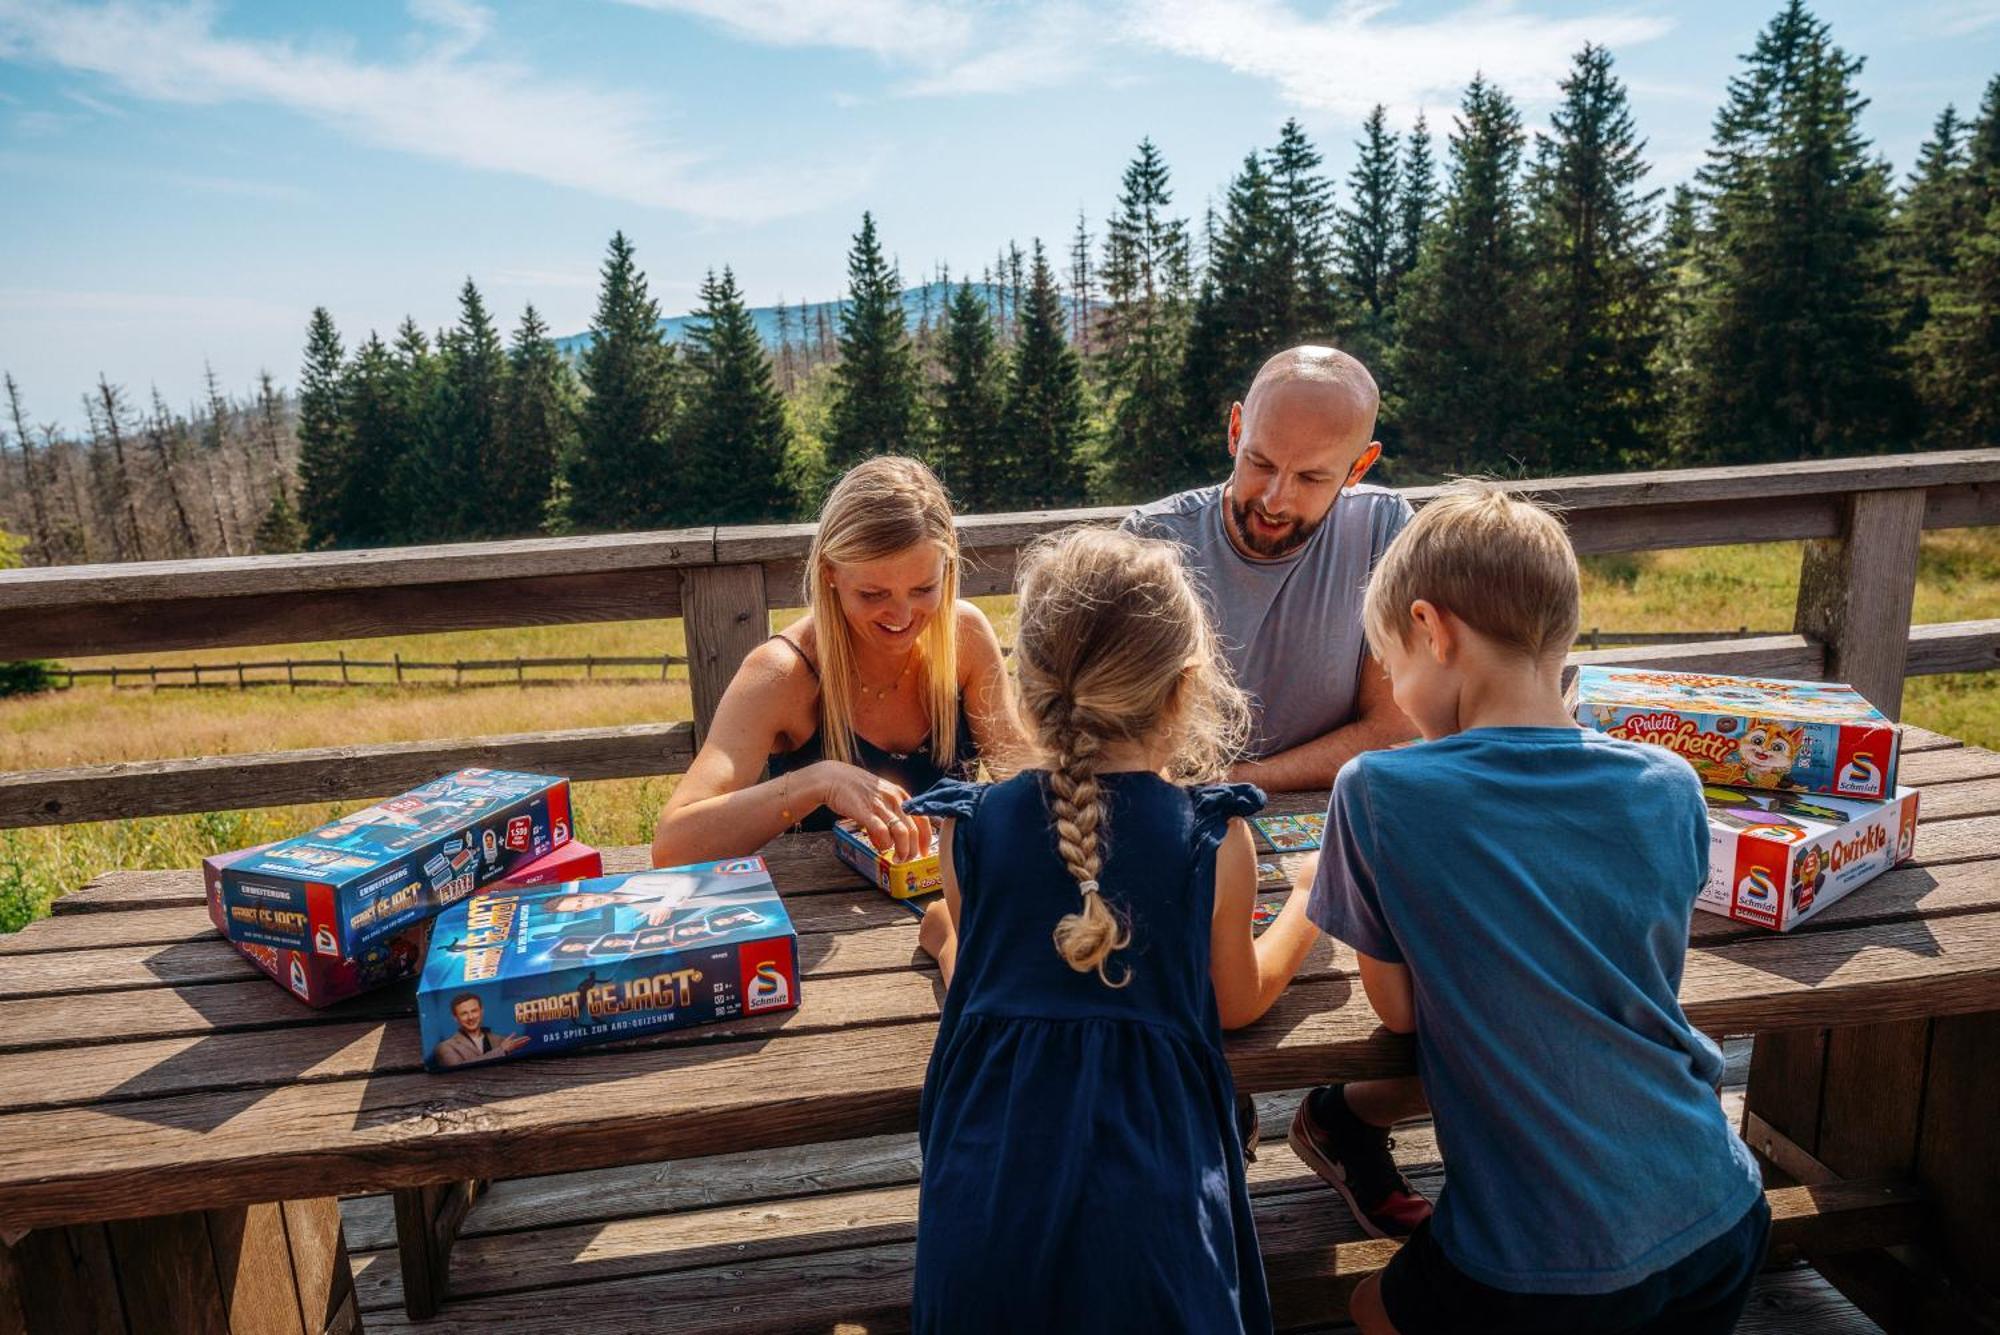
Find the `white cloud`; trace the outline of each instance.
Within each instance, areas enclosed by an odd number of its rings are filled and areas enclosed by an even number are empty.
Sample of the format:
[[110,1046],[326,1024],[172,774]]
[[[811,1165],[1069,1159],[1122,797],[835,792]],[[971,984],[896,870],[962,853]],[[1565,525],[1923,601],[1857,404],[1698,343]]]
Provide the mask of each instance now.
[[2000,0],[1946,0],[1934,6],[1926,16],[1923,26],[1936,34],[1947,36],[1965,36],[1973,34],[2000,23]]
[[971,5],[909,0],[624,0],[637,7],[694,16],[746,38],[769,45],[827,47],[864,51],[898,63],[946,62],[960,57],[974,42],[974,16]]
[[1013,92],[1061,83],[1092,67],[1104,24],[1072,0],[1019,0],[1015,3],[992,3],[988,0],[622,0],[633,7],[694,17],[747,40],[773,46],[825,48],[863,52],[912,73],[912,79],[895,91],[910,97]]
[[472,54],[491,29],[489,12],[468,0],[416,0],[414,11],[434,32],[407,61],[370,63],[344,46],[230,38],[216,33],[211,7],[118,0],[92,7],[35,0],[0,0],[0,56],[32,59],[76,73],[96,74],[127,94],[158,101],[198,104],[250,102],[288,109],[370,145],[482,170],[518,175],[611,198],[717,221],[752,222],[803,211],[859,190],[864,172],[850,167],[727,170],[658,132],[659,110],[639,95],[550,79],[515,61]]
[[1343,0],[1322,17],[1304,18],[1283,0],[1154,0],[1128,8],[1130,34],[1164,51],[1219,64],[1241,74],[1274,82],[1287,101],[1298,108],[1360,117],[1378,102],[1405,117],[1424,107],[1455,104],[1467,82],[1479,72],[1517,98],[1533,101],[1551,95],[1576,51],[1587,41],[1614,48],[1660,38],[1672,24],[1665,18],[1615,11],[1560,17],[1534,13],[1512,0],[1481,0],[1432,18],[1399,20],[1387,0]]

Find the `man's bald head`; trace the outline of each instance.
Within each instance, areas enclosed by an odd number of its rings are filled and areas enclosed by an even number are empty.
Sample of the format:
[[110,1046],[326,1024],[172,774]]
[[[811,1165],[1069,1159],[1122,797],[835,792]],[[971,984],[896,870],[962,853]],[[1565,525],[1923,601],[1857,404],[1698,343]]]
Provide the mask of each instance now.
[[1231,407],[1230,448],[1235,461],[1227,496],[1234,541],[1248,555],[1272,560],[1301,547],[1327,517],[1343,488],[1360,481],[1381,451],[1373,438],[1380,393],[1369,370],[1354,357],[1331,347],[1308,345],[1283,351],[1264,363],[1243,402]]
[[1357,358],[1332,347],[1304,345],[1275,354],[1261,367],[1243,401],[1244,432],[1253,432],[1261,409],[1268,407],[1288,413],[1298,411],[1316,415],[1322,429],[1360,447],[1372,440],[1380,402],[1379,389],[1371,373]]

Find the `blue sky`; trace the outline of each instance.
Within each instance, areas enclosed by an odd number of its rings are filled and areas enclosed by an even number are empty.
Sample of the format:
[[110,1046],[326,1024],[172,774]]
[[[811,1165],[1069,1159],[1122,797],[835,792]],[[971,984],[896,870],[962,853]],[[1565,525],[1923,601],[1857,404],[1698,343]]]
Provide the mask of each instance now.
[[[1151,134],[1172,167],[1180,206],[1195,217],[1251,149],[1271,143],[1285,117],[1296,114],[1342,176],[1361,117],[1380,100],[1401,129],[1423,108],[1442,132],[1464,82],[1481,69],[1517,97],[1535,128],[1574,49],[1592,39],[1616,52],[1662,185],[1686,178],[1698,163],[1727,79],[1779,2],[1573,0],[934,0],[357,0],[323,3],[0,0],[0,364],[21,382],[33,420],[80,424],[79,397],[101,371],[141,396],[154,384],[177,406],[198,393],[204,360],[239,394],[263,367],[293,383],[310,307],[328,305],[350,343],[409,314],[432,329],[453,319],[457,286],[471,275],[509,328],[531,299],[560,334],[587,325],[602,248],[614,228],[631,236],[666,313],[687,309],[705,267],[732,264],[753,303],[838,296],[847,245],[866,207],[911,279],[941,262],[975,270],[1010,238],[1065,247],[1080,208],[1098,232],[1135,143]],[[2000,65],[2000,0],[1823,1],[1814,7],[1849,53],[1865,55],[1866,129],[1901,176],[1946,101],[1969,114]]]

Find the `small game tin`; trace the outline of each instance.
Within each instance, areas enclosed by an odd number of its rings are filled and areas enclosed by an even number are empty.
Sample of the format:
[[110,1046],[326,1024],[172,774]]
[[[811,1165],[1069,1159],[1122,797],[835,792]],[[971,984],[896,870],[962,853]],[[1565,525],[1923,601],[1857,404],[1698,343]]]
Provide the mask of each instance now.
[[417,995],[424,1061],[434,1070],[621,1039],[743,1016],[792,1009],[800,998],[795,930],[761,859],[753,857],[531,888],[484,891],[453,905],[436,919]]
[[1615,736],[1665,746],[1686,758],[1706,783],[1754,789],[1804,792],[1881,801],[1895,791],[1899,739],[1893,724],[1849,685],[1585,665],[1578,668],[1576,716],[1580,723]]
[[1710,827],[1710,875],[1696,902],[1700,909],[1785,932],[1913,854],[1919,803],[1918,791],[1904,787],[1887,802],[1709,786],[1705,791]]
[[943,890],[943,882],[940,862],[934,836],[929,853],[908,861],[895,863],[892,852],[875,850],[854,821],[844,820],[837,823],[834,830],[836,854],[841,860],[893,898],[907,899]]
[[570,841],[569,793],[566,779],[485,769],[466,769],[337,820],[305,835],[276,843],[220,867],[220,930],[233,941],[286,948],[331,958],[356,959],[370,946]]

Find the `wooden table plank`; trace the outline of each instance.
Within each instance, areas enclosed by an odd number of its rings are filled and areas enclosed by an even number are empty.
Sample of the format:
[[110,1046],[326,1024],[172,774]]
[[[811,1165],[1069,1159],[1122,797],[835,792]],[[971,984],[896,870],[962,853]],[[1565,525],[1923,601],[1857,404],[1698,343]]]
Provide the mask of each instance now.
[[[262,1200],[279,1178],[291,1194],[312,1195],[517,1172],[525,1157],[543,1172],[879,1133],[911,1126],[934,1027],[922,1008],[935,1002],[926,977],[878,977],[823,1006],[854,1006],[854,1024],[873,1024],[864,1041],[846,1027],[739,1041],[608,1049],[434,1076],[381,1070],[414,1059],[414,1035],[407,1019],[384,1025],[362,1077],[255,1090],[195,1093],[98,1107],[22,1112],[0,1117],[0,1228]],[[1691,1020],[1712,1034],[1798,1025],[1865,1022],[2000,1008],[2000,913],[1741,941],[1691,953],[1682,996]],[[1408,1043],[1379,1029],[1348,977],[1295,984],[1261,1023],[1228,1039],[1228,1052],[1241,1084],[1248,1090],[1293,1087],[1319,1079],[1403,1073],[1411,1068]]]

